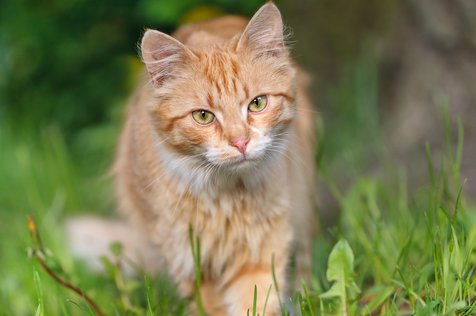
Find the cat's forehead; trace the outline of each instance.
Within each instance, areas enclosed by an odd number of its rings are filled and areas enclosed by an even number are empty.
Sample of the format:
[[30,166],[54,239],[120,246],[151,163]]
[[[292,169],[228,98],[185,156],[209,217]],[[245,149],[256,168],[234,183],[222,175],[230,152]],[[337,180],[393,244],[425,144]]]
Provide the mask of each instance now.
[[202,59],[202,68],[206,76],[211,80],[222,80],[226,81],[232,78],[236,78],[240,76],[240,63],[236,54],[233,54],[224,50],[216,49],[203,56],[206,57]]
[[203,79],[206,89],[203,89],[202,93],[206,93],[208,103],[215,103],[219,101],[224,101],[230,98],[234,99],[239,98],[245,99],[249,98],[249,83],[244,79],[243,63],[237,55],[226,50],[217,48],[200,55],[200,75]]

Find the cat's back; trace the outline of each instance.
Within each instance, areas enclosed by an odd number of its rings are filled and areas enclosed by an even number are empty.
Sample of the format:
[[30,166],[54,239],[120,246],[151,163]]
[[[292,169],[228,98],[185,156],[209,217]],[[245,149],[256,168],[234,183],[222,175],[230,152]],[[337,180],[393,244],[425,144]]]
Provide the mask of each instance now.
[[227,41],[242,32],[246,26],[248,20],[242,17],[231,15],[185,25],[180,27],[172,36],[189,47],[194,48],[202,48],[212,44],[219,44]]

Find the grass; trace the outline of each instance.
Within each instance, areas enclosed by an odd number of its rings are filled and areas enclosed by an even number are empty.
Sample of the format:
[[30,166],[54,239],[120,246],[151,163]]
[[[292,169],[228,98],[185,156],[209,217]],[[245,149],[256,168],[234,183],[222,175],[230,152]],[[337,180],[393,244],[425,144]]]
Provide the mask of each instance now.
[[[284,315],[292,309],[306,315],[476,315],[476,209],[462,195],[459,168],[463,146],[461,133],[456,144],[451,143],[448,113],[442,117],[447,134],[441,136],[448,140],[444,157],[436,157],[429,146],[422,146],[422,156],[426,152],[429,181],[421,187],[409,190],[405,171],[390,162],[385,162],[386,177],[368,176],[363,173],[363,162],[371,151],[373,156],[384,157],[385,147],[379,136],[376,97],[376,70],[370,58],[364,58],[349,70],[349,76],[329,93],[329,104],[344,104],[337,119],[327,119],[318,160],[321,177],[338,202],[340,214],[336,223],[322,232],[314,242],[313,282],[303,285],[301,293],[295,293],[285,302]],[[104,259],[107,274],[98,275],[91,272],[73,258],[63,240],[62,221],[73,214],[83,212],[113,213],[109,179],[104,177],[112,156],[119,120],[113,118],[110,123],[80,133],[67,144],[60,131],[53,126],[35,129],[34,125],[3,120],[0,128],[0,315],[95,315],[86,302],[54,281],[31,256],[34,246],[27,228],[27,214],[33,214],[45,246],[44,257],[54,271],[88,293],[107,315],[187,315],[187,302],[176,295],[175,286],[162,276],[126,279],[116,264]],[[352,184],[345,191],[340,184],[344,166],[352,176]],[[199,259],[199,241],[195,241],[193,257]],[[257,315],[256,305],[248,314]],[[115,252],[121,256],[120,248]]]

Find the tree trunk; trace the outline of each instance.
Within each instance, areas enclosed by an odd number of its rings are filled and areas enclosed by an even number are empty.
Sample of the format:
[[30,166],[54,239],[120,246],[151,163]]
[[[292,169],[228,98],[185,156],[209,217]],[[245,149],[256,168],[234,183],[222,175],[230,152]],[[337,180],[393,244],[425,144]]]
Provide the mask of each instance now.
[[442,106],[448,107],[453,136],[452,143],[456,145],[457,118],[461,119],[464,125],[464,152],[462,164],[462,177],[469,179],[464,188],[469,197],[476,195],[476,8],[476,0],[407,0],[402,2],[399,13],[382,56],[382,90],[383,120],[391,147],[397,157],[407,164],[410,174],[420,176],[426,171],[422,145],[428,141],[437,158],[444,150],[444,125],[442,121]]
[[294,28],[296,40],[296,55],[308,70],[312,71],[315,79],[315,96],[321,100],[319,111],[325,115],[333,115],[323,105],[320,87],[342,75],[342,66],[360,54],[364,43],[374,42],[378,46],[380,123],[385,131],[386,141],[394,157],[407,168],[411,183],[416,184],[426,179],[427,171],[424,151],[425,143],[429,143],[436,159],[444,151],[444,132],[441,107],[447,105],[453,132],[453,144],[456,145],[456,120],[460,117],[464,125],[464,151],[461,176],[468,179],[464,189],[470,197],[476,195],[476,0],[386,0],[382,1],[308,0],[283,1],[285,17]]

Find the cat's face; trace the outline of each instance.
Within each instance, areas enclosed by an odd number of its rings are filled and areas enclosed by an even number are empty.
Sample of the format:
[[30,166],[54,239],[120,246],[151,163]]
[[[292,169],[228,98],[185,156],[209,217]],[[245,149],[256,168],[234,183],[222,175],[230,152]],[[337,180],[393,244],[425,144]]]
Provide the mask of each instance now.
[[275,65],[272,56],[262,60],[254,60],[250,57],[225,52],[218,50],[200,54],[198,58],[190,62],[183,71],[187,73],[187,79],[169,83],[169,92],[162,96],[152,113],[158,124],[161,134],[166,135],[166,143],[174,150],[184,155],[196,155],[197,159],[202,159],[213,165],[239,168],[253,165],[262,160],[269,154],[283,149],[281,144],[287,128],[294,116],[292,84],[292,72],[279,68],[283,65]]
[[142,46],[143,56],[156,88],[157,99],[151,107],[151,115],[164,146],[176,154],[179,159],[202,168],[228,170],[234,173],[257,168],[269,158],[278,155],[284,150],[287,131],[295,115],[294,100],[294,71],[283,41],[281,16],[274,6],[264,12],[258,12],[248,25],[241,37],[230,40],[226,45],[209,47],[205,49],[190,49],[160,32],[148,31],[144,37]]

